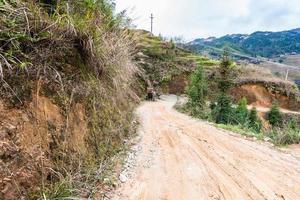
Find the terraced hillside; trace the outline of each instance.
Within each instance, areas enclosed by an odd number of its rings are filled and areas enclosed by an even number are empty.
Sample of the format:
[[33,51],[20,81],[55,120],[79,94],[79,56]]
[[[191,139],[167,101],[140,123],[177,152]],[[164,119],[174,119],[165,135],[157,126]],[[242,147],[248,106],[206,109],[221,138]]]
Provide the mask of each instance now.
[[171,41],[163,41],[160,37],[152,36],[148,31],[139,30],[134,33],[138,44],[136,50],[136,59],[137,63],[141,66],[142,70],[146,76],[143,77],[146,82],[150,82],[162,92],[171,93],[184,93],[186,85],[188,80],[188,76],[193,72],[197,65],[202,65],[206,68],[213,68],[218,66],[219,62],[208,58],[203,56],[197,55],[185,49],[179,47]]

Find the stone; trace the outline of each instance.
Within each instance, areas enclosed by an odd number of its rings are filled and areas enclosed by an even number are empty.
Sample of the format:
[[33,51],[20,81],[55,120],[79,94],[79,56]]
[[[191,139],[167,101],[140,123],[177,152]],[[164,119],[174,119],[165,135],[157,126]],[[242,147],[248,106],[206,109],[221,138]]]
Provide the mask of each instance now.
[[127,182],[128,179],[126,175],[121,173],[119,176],[119,180],[123,183]]

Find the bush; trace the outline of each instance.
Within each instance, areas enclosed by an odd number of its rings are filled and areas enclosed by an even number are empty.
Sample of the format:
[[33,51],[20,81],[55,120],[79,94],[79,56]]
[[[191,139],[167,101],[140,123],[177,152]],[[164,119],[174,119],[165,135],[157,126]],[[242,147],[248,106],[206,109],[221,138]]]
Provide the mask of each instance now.
[[249,115],[247,107],[247,100],[248,99],[244,98],[240,100],[236,109],[235,115],[236,121],[237,123],[242,125],[246,124],[246,123],[248,119],[248,115]]
[[250,112],[249,115],[248,122],[249,128],[250,128],[257,133],[260,133],[262,128],[262,123],[260,119],[258,118],[257,113],[257,109],[254,107],[253,107]]
[[279,107],[277,103],[276,103],[272,105],[271,109],[267,114],[267,118],[269,122],[272,126],[276,126],[278,127],[282,125],[283,116],[282,115],[280,111]]
[[279,129],[273,129],[270,133],[270,137],[276,145],[282,145],[299,144],[300,142],[300,133],[299,129],[295,129],[287,127],[288,128],[283,129],[277,128]]
[[217,103],[213,111],[212,112],[213,118],[214,118],[216,123],[224,124],[228,124],[233,122],[234,117],[233,116],[233,110],[231,102],[231,98],[227,95],[225,94],[221,94],[218,98]]
[[207,88],[207,84],[205,79],[204,77],[203,68],[202,66],[198,66],[196,70],[191,76],[190,81],[190,85],[187,92],[189,97],[189,101],[188,104],[199,114],[203,113],[203,111],[206,105]]

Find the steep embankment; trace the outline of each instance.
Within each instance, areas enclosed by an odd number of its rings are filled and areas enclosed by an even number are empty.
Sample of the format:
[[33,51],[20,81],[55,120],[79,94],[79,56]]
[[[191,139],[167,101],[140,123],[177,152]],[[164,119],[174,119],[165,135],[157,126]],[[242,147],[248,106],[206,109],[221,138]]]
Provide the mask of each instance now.
[[277,102],[280,107],[284,109],[295,111],[299,111],[300,107],[299,103],[293,96],[289,96],[282,94],[278,92],[273,92],[269,90],[268,89],[268,88],[261,83],[249,83],[239,86],[235,87],[231,92],[234,97],[236,101],[238,101],[244,97],[247,99],[249,105],[260,107],[270,108],[274,102]]
[[67,5],[63,2],[49,9],[50,5],[39,4],[34,1],[17,1],[0,1],[0,126],[0,199],[38,199],[67,198],[71,196],[77,196],[92,197],[94,193],[103,191],[101,184],[111,166],[110,159],[125,148],[124,140],[134,132],[134,126],[132,122],[135,103],[139,100],[132,89],[137,69],[133,63],[131,55],[133,48],[129,32],[123,29],[123,19],[119,16],[113,16],[113,5],[106,1],[91,2],[87,5],[81,1],[73,1]]
[[246,97],[250,105],[261,107],[270,108],[273,103],[278,103],[281,108],[293,111],[299,111],[300,107],[299,104],[299,100],[300,94],[296,84],[290,81],[286,81],[273,75],[270,71],[256,66],[241,66],[238,73],[235,86],[231,91],[232,96],[237,103],[241,98]]

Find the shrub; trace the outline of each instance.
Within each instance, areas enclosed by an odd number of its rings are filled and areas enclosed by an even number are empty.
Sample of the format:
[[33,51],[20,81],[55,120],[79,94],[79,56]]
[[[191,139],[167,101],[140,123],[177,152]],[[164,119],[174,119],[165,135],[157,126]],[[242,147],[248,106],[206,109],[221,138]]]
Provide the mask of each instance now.
[[260,133],[262,128],[262,123],[260,119],[258,118],[257,113],[257,109],[254,107],[253,107],[250,112],[249,115],[248,122],[249,128],[250,128],[257,133]]
[[280,129],[281,128],[274,129],[269,133],[270,137],[276,145],[282,145],[299,144],[300,142],[300,133],[299,129],[295,129],[287,127],[288,128]]
[[236,109],[235,115],[236,121],[237,123],[242,125],[246,124],[246,123],[248,119],[248,116],[249,112],[248,114],[247,104],[247,100],[248,99],[244,98],[240,100]]
[[282,122],[283,118],[278,105],[277,103],[276,103],[272,105],[271,109],[267,114],[267,118],[269,122],[272,126],[277,126],[277,127],[282,125]]
[[216,123],[224,124],[228,124],[232,122],[233,122],[234,117],[233,116],[233,110],[230,96],[229,96],[225,94],[221,94],[218,98],[217,103],[213,111],[212,112],[213,118],[214,118]]
[[205,106],[206,102],[207,90],[207,85],[206,81],[204,77],[203,68],[202,66],[198,66],[196,70],[191,76],[190,80],[190,84],[187,92],[189,97],[189,101],[188,104],[196,109],[200,112],[204,112],[202,111]]

